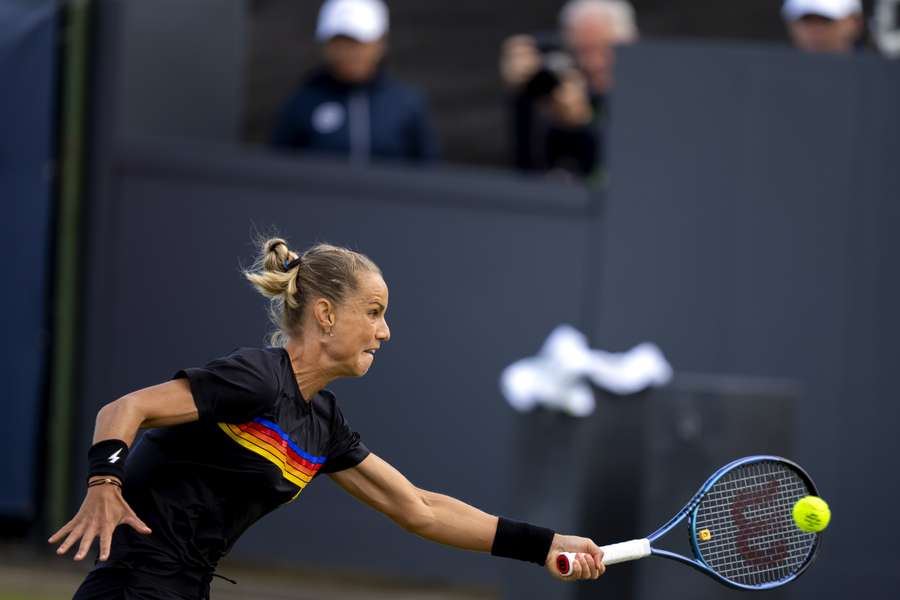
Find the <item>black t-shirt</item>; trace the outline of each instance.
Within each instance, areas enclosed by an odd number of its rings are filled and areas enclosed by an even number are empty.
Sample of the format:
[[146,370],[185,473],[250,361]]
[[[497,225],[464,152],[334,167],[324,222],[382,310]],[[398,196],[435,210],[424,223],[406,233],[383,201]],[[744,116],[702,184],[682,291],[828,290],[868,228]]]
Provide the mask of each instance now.
[[349,428],[332,393],[324,390],[307,403],[303,398],[295,380],[289,355],[283,348],[243,349],[201,367],[181,370],[173,378],[188,378],[199,413],[199,421],[150,431],[135,446],[128,458],[123,494],[129,504],[153,532],[146,536],[137,533],[127,524],[116,529],[107,566],[125,566],[161,575],[184,574],[201,576],[211,574],[219,560],[249,526],[274,509],[295,499],[316,474],[335,472],[358,465],[369,453],[357,434]]

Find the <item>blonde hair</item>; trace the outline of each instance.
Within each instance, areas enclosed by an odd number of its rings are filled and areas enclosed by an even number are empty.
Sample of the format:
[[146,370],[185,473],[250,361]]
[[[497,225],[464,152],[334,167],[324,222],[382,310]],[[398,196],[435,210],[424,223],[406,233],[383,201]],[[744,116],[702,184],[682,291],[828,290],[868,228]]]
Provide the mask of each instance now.
[[260,241],[260,252],[252,267],[243,271],[243,275],[262,295],[270,300],[269,317],[277,329],[270,335],[269,342],[272,346],[282,346],[292,337],[301,335],[304,313],[311,299],[323,297],[338,305],[347,297],[348,293],[357,289],[357,273],[365,271],[381,274],[381,270],[369,257],[349,249],[324,243],[319,243],[298,254],[290,249],[286,241],[281,238],[271,238]]

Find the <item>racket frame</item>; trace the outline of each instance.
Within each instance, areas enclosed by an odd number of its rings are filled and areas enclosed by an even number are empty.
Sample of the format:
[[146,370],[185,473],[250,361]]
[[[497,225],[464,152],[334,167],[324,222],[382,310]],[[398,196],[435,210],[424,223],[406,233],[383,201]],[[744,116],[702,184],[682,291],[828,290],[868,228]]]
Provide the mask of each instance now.
[[[808,486],[812,495],[818,495],[815,485],[809,475],[797,464],[783,457],[768,455],[756,455],[738,459],[725,465],[712,474],[687,504],[666,523],[646,538],[651,543],[650,554],[683,563],[731,588],[749,590],[762,590],[778,587],[796,579],[812,564],[819,546],[821,534],[817,534],[807,560],[796,573],[777,581],[760,584],[742,584],[726,578],[708,566],[704,562],[698,545],[695,519],[697,510],[707,492],[724,476],[737,467],[762,462],[777,462],[786,464],[796,471]],[[691,547],[694,555],[692,559],[673,552],[653,547],[653,542],[666,534],[683,521],[687,516],[689,520],[689,531]]]

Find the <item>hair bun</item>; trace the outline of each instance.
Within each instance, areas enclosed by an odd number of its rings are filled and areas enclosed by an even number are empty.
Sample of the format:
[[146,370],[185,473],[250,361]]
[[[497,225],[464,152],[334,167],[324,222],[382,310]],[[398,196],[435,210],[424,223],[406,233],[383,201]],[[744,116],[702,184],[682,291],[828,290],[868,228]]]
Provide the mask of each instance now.
[[287,245],[286,241],[280,238],[274,238],[267,241],[265,252],[268,253],[273,252],[277,252],[278,245],[284,245],[287,249]]

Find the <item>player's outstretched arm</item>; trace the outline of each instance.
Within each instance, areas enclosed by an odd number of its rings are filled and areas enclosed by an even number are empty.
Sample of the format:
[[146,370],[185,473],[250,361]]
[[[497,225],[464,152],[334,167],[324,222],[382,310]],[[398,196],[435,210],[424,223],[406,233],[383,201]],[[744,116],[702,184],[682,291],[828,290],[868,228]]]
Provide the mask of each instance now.
[[[356,467],[331,474],[332,479],[353,496],[387,516],[407,530],[429,540],[467,550],[497,553],[497,536],[515,535],[515,523],[511,528],[496,517],[449,496],[420,489],[411,484],[401,473],[379,457],[371,454]],[[553,534],[548,553],[541,559],[549,572],[558,579],[571,580],[598,578],[603,572],[602,551],[590,540],[582,537]],[[555,567],[556,558],[560,552],[578,552],[571,576],[562,578]]]
[[81,560],[87,555],[95,538],[99,538],[100,560],[108,559],[113,531],[119,524],[127,524],[143,535],[152,532],[134,512],[124,499],[121,492],[123,465],[130,446],[139,428],[172,425],[198,420],[198,412],[187,380],[179,379],[134,392],[104,406],[98,413],[90,457],[92,463],[86,496],[77,514],[65,525],[48,539],[49,544],[61,543],[56,553],[62,555],[75,545],[79,544],[73,559]]

